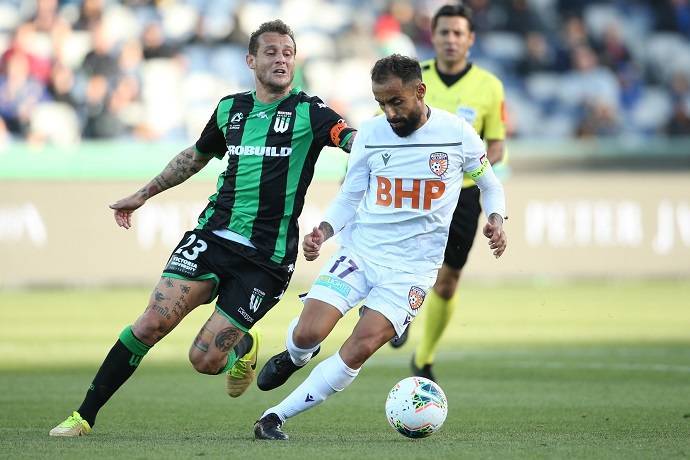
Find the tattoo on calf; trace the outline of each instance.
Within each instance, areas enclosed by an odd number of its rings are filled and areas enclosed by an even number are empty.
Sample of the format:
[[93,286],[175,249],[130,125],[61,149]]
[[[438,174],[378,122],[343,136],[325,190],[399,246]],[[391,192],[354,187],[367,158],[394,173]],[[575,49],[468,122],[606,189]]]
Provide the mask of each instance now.
[[154,295],[155,300],[158,302],[160,302],[166,299],[165,295],[156,289]]
[[193,342],[193,346],[203,352],[207,352],[210,346],[210,339],[213,339],[214,332],[205,326],[210,323],[210,319],[206,321],[206,322],[197,335]]
[[229,327],[224,329],[217,334],[215,338],[215,344],[218,349],[224,352],[229,352],[237,342],[240,336],[241,332],[237,329],[233,327]]
[[174,284],[171,278],[166,278],[165,281],[166,287],[170,288],[174,287]]
[[180,288],[183,294],[187,294],[191,291],[191,287],[187,285],[181,285]]

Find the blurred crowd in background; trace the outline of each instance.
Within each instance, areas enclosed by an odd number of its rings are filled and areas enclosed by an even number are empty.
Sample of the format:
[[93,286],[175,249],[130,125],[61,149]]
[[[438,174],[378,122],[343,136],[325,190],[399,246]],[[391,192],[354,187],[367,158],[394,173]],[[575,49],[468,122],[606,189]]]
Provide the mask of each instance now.
[[[194,141],[222,96],[253,88],[253,78],[245,63],[249,34],[262,22],[281,17],[296,33],[298,65],[296,83],[309,93],[320,96],[356,126],[377,109],[370,92],[369,70],[377,58],[396,52],[424,59],[434,57],[430,39],[431,16],[446,1],[422,0],[125,0],[0,0],[0,145],[15,142],[70,144],[85,140],[132,139],[154,141]],[[473,10],[477,38],[469,59],[495,73],[505,83],[509,136],[525,138],[556,138],[623,136],[631,138],[690,135],[690,0],[465,0]]]

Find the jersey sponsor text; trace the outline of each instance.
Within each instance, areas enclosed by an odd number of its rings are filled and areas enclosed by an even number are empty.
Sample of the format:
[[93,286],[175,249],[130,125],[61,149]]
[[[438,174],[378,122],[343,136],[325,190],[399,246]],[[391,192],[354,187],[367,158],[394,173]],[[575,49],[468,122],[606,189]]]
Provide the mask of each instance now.
[[258,156],[281,157],[290,156],[292,149],[291,147],[276,147],[254,146],[244,146],[241,145],[237,146],[228,146],[227,155],[253,155]]
[[[410,179],[406,180],[399,178],[390,179],[382,176],[377,176],[377,181],[376,204],[384,207],[393,206],[396,208],[402,208],[405,199],[409,200],[409,208],[418,209],[431,210],[432,200],[441,198],[445,191],[445,183],[440,180],[432,180]],[[423,198],[421,195],[422,185],[423,183]],[[422,206],[420,209],[420,202]]]

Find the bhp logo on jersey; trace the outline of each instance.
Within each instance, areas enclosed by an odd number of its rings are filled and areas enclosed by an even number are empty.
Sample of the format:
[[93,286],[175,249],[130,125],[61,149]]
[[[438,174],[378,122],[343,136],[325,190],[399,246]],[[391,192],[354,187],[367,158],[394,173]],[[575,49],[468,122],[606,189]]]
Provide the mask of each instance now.
[[399,178],[391,179],[385,177],[377,176],[377,195],[376,204],[383,206],[393,206],[396,208],[402,208],[404,199],[410,200],[410,207],[416,209],[422,209],[427,210],[431,209],[432,201],[443,196],[445,189],[445,183],[440,180],[423,180],[419,179],[407,180],[408,184],[411,182],[411,186],[404,187],[404,180]]

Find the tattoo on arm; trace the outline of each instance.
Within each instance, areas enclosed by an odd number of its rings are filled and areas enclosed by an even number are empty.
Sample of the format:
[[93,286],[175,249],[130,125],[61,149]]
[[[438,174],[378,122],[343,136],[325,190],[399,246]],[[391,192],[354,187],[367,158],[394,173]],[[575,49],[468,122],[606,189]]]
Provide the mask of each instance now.
[[241,333],[237,328],[233,327],[229,327],[224,329],[217,334],[215,338],[215,344],[217,348],[221,351],[225,352],[229,352],[232,348],[239,340]]
[[324,221],[320,223],[319,228],[323,233],[324,235],[324,242],[330,238],[334,235],[334,231],[331,225],[327,222]]
[[181,152],[173,158],[159,175],[138,191],[147,199],[163,191],[180,184],[199,171],[210,161],[211,156],[199,155],[193,147],[189,147]]

